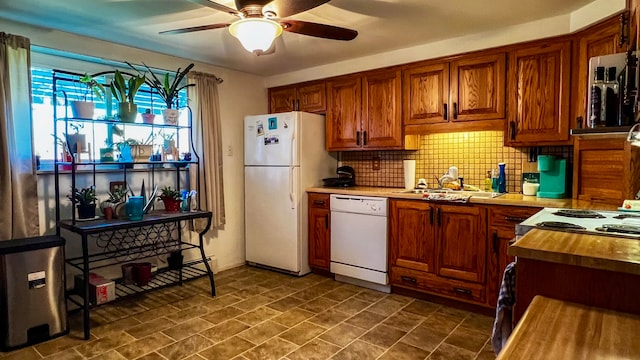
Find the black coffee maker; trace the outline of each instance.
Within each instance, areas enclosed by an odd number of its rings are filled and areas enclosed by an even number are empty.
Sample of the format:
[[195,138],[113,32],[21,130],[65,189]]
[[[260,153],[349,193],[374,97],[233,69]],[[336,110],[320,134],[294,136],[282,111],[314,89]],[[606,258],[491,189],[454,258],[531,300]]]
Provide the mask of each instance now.
[[323,183],[325,187],[350,187],[355,186],[355,172],[353,168],[349,166],[342,166],[337,168],[337,173],[338,177],[326,178],[323,179]]

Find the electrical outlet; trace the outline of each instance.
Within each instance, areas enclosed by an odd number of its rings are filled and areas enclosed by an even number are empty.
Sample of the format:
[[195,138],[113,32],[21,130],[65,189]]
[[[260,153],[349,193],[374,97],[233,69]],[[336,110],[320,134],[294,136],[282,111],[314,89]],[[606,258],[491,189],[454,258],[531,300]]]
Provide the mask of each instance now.
[[376,156],[372,158],[372,170],[380,170],[381,164],[381,158],[378,156]]
[[233,152],[232,147],[231,145],[227,145],[227,156],[233,156]]

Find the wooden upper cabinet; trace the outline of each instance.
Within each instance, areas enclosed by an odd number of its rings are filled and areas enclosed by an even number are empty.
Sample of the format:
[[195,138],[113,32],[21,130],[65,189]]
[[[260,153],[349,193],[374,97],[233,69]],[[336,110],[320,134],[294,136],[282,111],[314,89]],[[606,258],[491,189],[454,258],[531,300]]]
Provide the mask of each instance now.
[[[620,16],[627,16],[626,13],[609,19],[597,25],[591,27],[577,34],[574,49],[575,58],[574,63],[574,72],[572,76],[572,82],[578,85],[572,93],[572,100],[574,112],[571,117],[576,122],[578,117],[582,117],[583,121],[583,126],[586,126],[589,112],[587,108],[589,92],[588,85],[589,79],[594,77],[594,73],[589,73],[589,59],[593,57],[618,53],[625,52],[627,48],[627,41],[621,41],[622,31]],[[575,127],[573,122],[571,127]]]
[[327,105],[326,128],[326,148],[329,150],[347,150],[360,147],[361,141],[361,109],[362,93],[361,76],[349,76],[347,77],[341,77],[327,82]]
[[324,114],[326,110],[326,85],[324,81],[323,82],[313,83],[307,85],[299,86],[297,90],[298,106],[298,111]]
[[295,107],[296,97],[297,99],[296,91],[296,87],[285,87],[283,88],[269,89],[269,98],[270,102],[269,107],[269,113],[277,113],[293,111]]
[[451,120],[458,121],[504,119],[505,115],[506,60],[506,53],[500,53],[473,57],[465,57],[451,63],[450,97]]
[[437,258],[436,263],[438,275],[445,277],[477,283],[484,283],[485,279],[486,243],[486,210],[480,207],[445,205],[438,205],[435,216],[437,224],[436,249]]
[[566,144],[569,140],[569,131],[571,40],[557,41],[539,42],[535,45],[519,48],[510,52],[509,61],[508,106],[508,117],[505,130],[505,146],[512,146]]
[[435,245],[434,218],[434,210],[429,203],[417,201],[392,200],[390,208],[390,266],[395,266],[427,272],[433,273],[435,271],[434,260]]
[[362,81],[363,100],[362,107],[362,136],[361,143],[363,147],[370,148],[401,148],[403,145],[403,139],[401,110],[401,72],[398,70],[370,73],[364,75]]
[[403,73],[403,108],[404,118],[403,120],[405,125],[417,125],[443,122],[447,121],[449,94],[449,63],[438,63],[406,69]]
[[326,110],[326,89],[324,80],[315,82],[305,83],[282,87],[272,88],[269,89],[269,113],[275,113],[297,111],[301,111],[315,113],[324,114]]

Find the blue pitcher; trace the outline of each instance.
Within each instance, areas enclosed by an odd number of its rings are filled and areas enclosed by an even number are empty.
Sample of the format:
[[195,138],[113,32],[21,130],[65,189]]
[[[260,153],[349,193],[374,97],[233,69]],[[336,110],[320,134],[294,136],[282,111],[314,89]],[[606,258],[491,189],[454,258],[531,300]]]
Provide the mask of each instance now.
[[131,196],[127,202],[126,201],[125,207],[127,215],[130,220],[142,220],[144,212],[144,205],[145,205],[143,196]]

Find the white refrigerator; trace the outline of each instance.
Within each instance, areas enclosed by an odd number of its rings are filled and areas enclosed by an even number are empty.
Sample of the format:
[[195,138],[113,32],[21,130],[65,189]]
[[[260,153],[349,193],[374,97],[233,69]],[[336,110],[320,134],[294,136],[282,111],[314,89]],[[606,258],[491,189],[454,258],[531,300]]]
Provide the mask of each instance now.
[[308,261],[308,229],[306,188],[321,185],[323,178],[335,176],[337,160],[325,150],[325,121],[324,116],[300,112],[290,112],[270,115],[247,116],[244,121],[245,167],[245,233],[246,259],[248,263],[266,267],[300,276],[310,272]]

